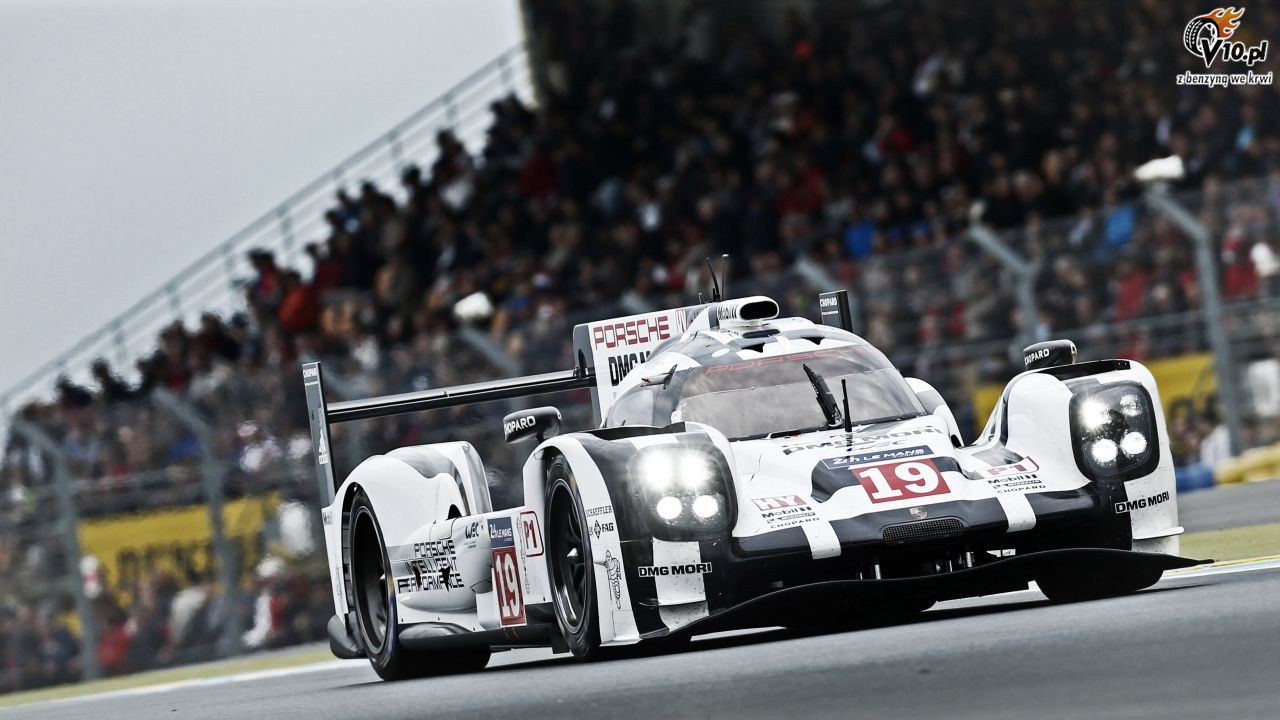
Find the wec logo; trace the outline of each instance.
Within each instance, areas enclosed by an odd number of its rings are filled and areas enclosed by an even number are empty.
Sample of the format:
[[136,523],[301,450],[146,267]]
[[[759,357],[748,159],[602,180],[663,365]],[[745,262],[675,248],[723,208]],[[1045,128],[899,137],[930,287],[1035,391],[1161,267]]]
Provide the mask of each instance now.
[[1203,59],[1206,69],[1216,60],[1245,63],[1249,67],[1266,60],[1270,43],[1265,40],[1251,47],[1242,42],[1229,40],[1238,28],[1245,9],[1230,7],[1217,9],[1209,13],[1193,18],[1184,29],[1183,41],[1185,49],[1192,54]]

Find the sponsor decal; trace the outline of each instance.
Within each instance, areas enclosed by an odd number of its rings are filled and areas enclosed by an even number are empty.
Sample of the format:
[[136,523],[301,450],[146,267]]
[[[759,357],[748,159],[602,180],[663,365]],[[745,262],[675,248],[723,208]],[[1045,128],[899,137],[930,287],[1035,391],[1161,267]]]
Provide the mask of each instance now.
[[712,562],[703,562],[664,566],[638,566],[638,577],[660,577],[686,575],[706,574],[713,571]]
[[1038,472],[1040,468],[1034,459],[1028,456],[1015,463],[1011,463],[979,470],[970,475],[985,479],[997,494],[1001,494],[1017,492],[1022,493],[1043,490],[1047,487],[1043,479],[1039,477]]
[[906,462],[886,463],[850,469],[862,486],[873,503],[889,502],[950,493],[949,487],[938,468],[931,459],[925,458]]
[[800,495],[787,495],[782,496],[754,499],[752,501],[759,509],[763,511],[793,507],[804,506],[808,504]]
[[596,539],[600,539],[603,534],[611,533],[615,531],[615,526],[613,522],[605,522],[603,523],[598,519],[590,526],[589,531]]
[[311,366],[303,366],[303,374],[304,380],[309,379],[318,379],[319,375],[318,368]]
[[[98,558],[110,590],[126,608],[132,603],[136,589],[145,578],[157,573],[177,577],[208,577],[216,568],[217,556],[213,548],[213,534],[208,506],[201,504],[106,518],[82,519],[76,527],[83,553]],[[280,500],[277,494],[229,500],[223,504],[224,532],[238,558],[236,565],[242,578],[249,578],[268,548],[262,541],[264,527],[268,525]]]
[[587,509],[586,512],[587,517],[594,517],[602,515],[612,514],[613,510],[612,505],[601,506]]
[[472,521],[464,530],[464,539],[470,540],[478,537],[479,533],[480,521]]
[[463,588],[463,581],[457,568],[456,549],[451,537],[442,540],[422,542],[413,544],[413,558],[404,562],[406,568],[413,576],[402,576],[395,579],[397,593],[459,589]]
[[322,433],[319,439],[316,447],[317,463],[319,465],[327,465],[330,461],[330,457],[328,447],[325,439],[325,435]]
[[424,591],[457,590],[463,587],[462,579],[456,568],[454,558],[420,558],[406,561],[405,566],[413,575],[396,577],[396,593],[404,593]]
[[606,550],[603,565],[606,571],[608,583],[608,588],[616,609],[621,609],[621,594],[622,568],[620,560],[612,555],[610,551]]
[[443,538],[445,539],[414,543],[413,548],[413,554],[415,558],[430,558],[450,556],[455,554],[456,550],[452,538]]
[[906,459],[928,455],[932,451],[926,446],[914,446],[900,449],[889,449],[835,458],[829,458],[822,461],[822,465],[829,469],[842,469],[850,466],[870,463]]
[[527,429],[533,427],[536,423],[536,418],[532,415],[529,415],[511,420],[504,423],[504,432],[508,436],[518,431]]
[[524,511],[519,516],[519,525],[522,541],[526,556],[531,557],[541,556],[543,552],[542,537],[537,514],[531,511]]
[[1142,509],[1156,506],[1170,500],[1171,496],[1169,491],[1166,491],[1152,496],[1115,503],[1114,509],[1116,514],[1126,514],[1133,510]]
[[608,358],[610,383],[616,387],[634,367],[647,361],[651,353],[646,350]]
[[705,374],[710,375],[758,368],[763,366],[799,362],[806,362],[816,359],[827,357],[837,357],[852,353],[864,353],[867,349],[861,345],[851,345],[838,348],[833,348],[751,359],[738,362],[709,366],[705,368]]
[[526,623],[522,586],[511,518],[493,518],[487,521],[491,542],[491,556],[494,580],[494,588],[497,596],[501,626],[520,626]]
[[1244,85],[1273,85],[1273,72],[1255,73],[1251,68],[1257,63],[1266,61],[1269,49],[1269,40],[1263,40],[1252,46],[1233,38],[1240,25],[1246,8],[1227,7],[1217,9],[1191,19],[1183,30],[1183,44],[1186,51],[1203,61],[1206,69],[1212,68],[1215,63],[1240,63],[1249,68],[1246,72],[1195,73],[1187,71],[1176,76],[1176,84],[1181,85],[1202,85],[1222,87]]
[[596,373],[597,395],[602,412],[606,410],[614,401],[616,387],[638,365],[648,360],[653,349],[662,342],[682,334],[703,306],[692,306],[612,319],[588,324],[587,331],[592,354],[592,363]]
[[760,515],[766,522],[771,529],[780,529],[797,525],[817,518],[817,513],[809,504],[806,499],[798,495],[781,496],[753,499],[752,501],[760,511]]
[[331,509],[322,509],[321,515],[322,517],[322,523],[324,526],[328,526],[332,525],[333,521],[333,513]]
[[666,340],[672,337],[673,332],[671,315],[663,314],[600,322],[591,327],[592,349],[610,349],[633,346]]
[[912,507],[909,511],[912,517],[918,520],[927,518],[929,512],[925,509],[920,507]]
[[1024,356],[1024,367],[1029,367],[1032,363],[1048,357],[1051,351],[1051,348],[1042,348],[1042,349],[1029,353]]
[[893,447],[901,445],[913,438],[922,435],[945,435],[934,427],[923,427],[917,429],[870,435],[862,435],[854,433],[847,433],[818,442],[806,442],[791,444],[782,444],[781,449],[786,454],[815,449],[844,446],[849,447],[877,444]]

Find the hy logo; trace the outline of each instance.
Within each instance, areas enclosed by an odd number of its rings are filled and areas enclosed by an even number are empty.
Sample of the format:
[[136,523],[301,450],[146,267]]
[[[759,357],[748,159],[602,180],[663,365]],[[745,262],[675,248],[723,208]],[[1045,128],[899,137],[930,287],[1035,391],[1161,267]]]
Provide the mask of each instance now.
[[1245,9],[1221,8],[1194,18],[1185,27],[1183,40],[1185,49],[1192,54],[1203,59],[1207,69],[1216,60],[1242,62],[1251,67],[1256,63],[1266,60],[1269,42],[1265,40],[1251,47],[1242,42],[1229,40],[1238,28]]

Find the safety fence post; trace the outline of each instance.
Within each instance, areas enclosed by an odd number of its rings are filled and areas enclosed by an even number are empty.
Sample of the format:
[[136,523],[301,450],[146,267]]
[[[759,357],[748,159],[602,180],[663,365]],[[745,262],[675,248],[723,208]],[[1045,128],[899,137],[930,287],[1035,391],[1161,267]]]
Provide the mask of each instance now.
[[227,609],[224,639],[226,654],[237,654],[241,651],[242,623],[239,599],[240,557],[234,550],[225,530],[224,503],[224,491],[221,467],[214,453],[213,432],[212,427],[194,406],[163,388],[156,388],[151,395],[152,402],[195,436],[201,458],[201,472],[210,522],[214,552],[217,558],[218,579],[224,594],[224,604]]
[[1240,398],[1230,344],[1226,330],[1212,236],[1209,229],[1173,198],[1164,183],[1149,186],[1144,195],[1145,203],[1180,229],[1191,239],[1194,247],[1198,283],[1202,299],[1203,321],[1214,359],[1222,417],[1227,429],[1232,456],[1242,452]]
[[1036,332],[1038,309],[1036,301],[1034,281],[1036,272],[1036,263],[1024,257],[1006,244],[988,227],[975,221],[969,228],[967,237],[999,262],[1003,267],[1014,275],[1016,282],[1015,293],[1019,310],[1020,320],[1018,343],[1021,347],[1013,348],[1014,352],[1037,341]]
[[65,452],[53,438],[40,427],[23,418],[13,418],[12,430],[52,459],[52,476],[58,512],[55,523],[67,563],[65,581],[74,601],[80,626],[80,652],[84,680],[98,679],[102,675],[97,653],[98,642],[96,625],[85,589],[80,567],[82,557],[78,534],[79,518]]

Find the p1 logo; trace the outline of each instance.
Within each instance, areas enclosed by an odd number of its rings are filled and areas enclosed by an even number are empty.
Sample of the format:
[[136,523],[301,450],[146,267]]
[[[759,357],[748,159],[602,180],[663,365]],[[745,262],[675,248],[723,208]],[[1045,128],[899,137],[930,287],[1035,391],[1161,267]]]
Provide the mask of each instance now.
[[930,458],[895,463],[887,463],[851,469],[873,503],[888,502],[950,493],[949,488],[940,471]]
[[541,556],[543,552],[542,540],[540,526],[536,513],[528,510],[519,514],[519,530],[526,556],[531,557]]

